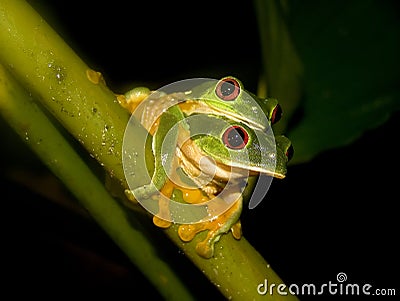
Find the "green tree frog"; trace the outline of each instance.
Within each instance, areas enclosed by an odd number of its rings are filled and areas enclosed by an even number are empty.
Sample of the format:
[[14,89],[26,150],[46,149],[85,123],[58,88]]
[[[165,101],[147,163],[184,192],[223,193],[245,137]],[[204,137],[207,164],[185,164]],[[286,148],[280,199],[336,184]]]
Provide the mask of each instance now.
[[186,115],[190,115],[194,113],[200,113],[224,116],[230,119],[244,123],[253,128],[262,130],[266,130],[270,124],[274,124],[281,118],[282,112],[281,108],[276,99],[271,98],[263,99],[245,90],[241,81],[236,78],[231,76],[227,76],[217,81],[206,82],[197,86],[187,93],[188,98],[182,108]]
[[[281,107],[276,99],[272,98],[263,99],[245,90],[241,81],[236,78],[231,76],[227,76],[218,81],[210,79],[205,79],[199,84],[188,90],[182,91],[177,91],[181,93],[170,93],[172,96],[159,101],[150,108],[151,113],[144,112],[148,114],[141,119],[143,123],[154,123],[153,116],[158,116],[160,112],[165,110],[172,105],[170,101],[179,102],[181,110],[186,115],[191,115],[195,113],[209,114],[223,116],[246,124],[251,127],[256,129],[265,130],[272,124],[274,124],[280,120],[282,113]],[[124,95],[119,95],[119,102],[132,113],[142,101],[149,96],[151,92],[148,88],[140,87],[131,90]],[[158,92],[154,98],[159,98]]]
[[135,114],[142,124],[152,136],[152,150],[154,157],[154,168],[151,183],[126,192],[129,199],[134,200],[152,199],[158,201],[158,214],[154,215],[153,221],[157,226],[165,228],[171,225],[169,217],[171,215],[169,199],[174,199],[178,192],[185,203],[199,205],[206,203],[204,215],[194,223],[182,223],[177,233],[183,241],[190,241],[200,232],[208,230],[206,238],[195,246],[197,253],[206,259],[213,256],[215,243],[219,240],[221,235],[231,230],[234,237],[239,240],[241,236],[241,227],[239,219],[243,205],[242,193],[249,176],[261,173],[272,177],[285,178],[287,161],[291,158],[291,142],[284,136],[274,137],[269,125],[279,120],[281,112],[279,105],[275,99],[261,100],[255,97],[258,107],[253,100],[253,96],[244,91],[241,82],[232,77],[225,77],[214,85],[202,84],[188,91],[169,93],[152,93],[146,88],[137,88],[118,98],[121,104]]
[[[207,259],[213,255],[215,242],[217,242],[222,234],[231,230],[233,235],[238,240],[241,236],[241,225],[239,219],[243,205],[242,193],[249,176],[259,173],[278,178],[285,178],[287,164],[290,154],[290,142],[285,136],[279,136],[279,146],[276,146],[274,137],[258,130],[253,129],[242,123],[213,115],[202,114],[193,118],[189,118],[188,122],[192,138],[179,148],[178,155],[181,161],[180,166],[189,177],[196,180],[209,199],[216,195],[218,199],[223,193],[228,194],[227,199],[223,195],[224,203],[228,202],[231,195],[235,195],[233,206],[214,219],[199,223],[180,225],[178,233],[182,240],[191,241],[197,233],[208,230],[206,238],[196,246],[196,252]],[[212,176],[212,182],[208,178],[202,183],[201,173]],[[214,207],[221,205],[217,202],[208,207],[209,211],[217,211]],[[186,158],[188,153],[191,158]],[[225,190],[228,185],[229,189]]]

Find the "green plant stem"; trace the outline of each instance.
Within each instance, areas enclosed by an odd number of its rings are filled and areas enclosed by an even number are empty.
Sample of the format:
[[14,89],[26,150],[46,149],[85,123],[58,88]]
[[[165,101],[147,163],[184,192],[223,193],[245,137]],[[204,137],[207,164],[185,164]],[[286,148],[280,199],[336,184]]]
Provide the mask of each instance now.
[[[279,294],[276,288],[280,285],[284,285],[282,281],[272,268],[244,237],[236,241],[230,233],[221,237],[220,241],[216,244],[214,257],[210,259],[205,259],[199,256],[195,251],[196,243],[205,238],[199,234],[191,243],[183,243],[176,234],[177,225],[168,231],[170,236],[174,241],[184,252],[202,271],[209,279],[213,284],[217,286],[227,299],[234,300],[298,300],[295,296],[288,293],[287,287],[281,290],[286,294]],[[259,285],[263,284],[260,290],[264,290],[265,279],[269,285],[272,284],[276,286],[271,290],[269,286],[266,294],[259,294],[257,290]]]
[[125,127],[129,116],[118,104],[114,95],[103,83],[100,78],[98,82],[89,80],[87,73],[92,71],[45,22],[25,1],[17,0],[6,0],[0,2],[0,58],[4,66],[8,68],[29,91],[39,98],[45,106],[62,124],[68,131],[82,143],[92,156],[102,163],[109,173],[119,179],[124,178],[121,162],[122,139],[124,132],[119,130]]
[[[88,151],[115,179],[124,184],[125,180],[122,165],[122,139],[128,120],[128,116],[117,103],[114,94],[101,82],[87,76],[89,68],[76,55],[30,6],[19,0],[0,1],[0,61],[24,87],[28,89],[53,115]],[[268,294],[264,296],[257,294],[257,286],[266,279],[277,286],[282,282],[256,250],[244,239],[237,241],[230,235],[224,235],[216,246],[215,257],[211,259],[204,259],[195,254],[195,245],[201,235],[189,243],[184,243],[177,237],[177,226],[173,226],[165,232],[184,252],[226,297],[242,300],[257,299],[269,300],[274,299],[297,300],[291,295]],[[89,178],[81,177],[84,187],[77,187],[76,195],[86,206],[102,227],[106,229],[111,236],[131,259],[135,256],[136,252],[142,252],[144,257],[137,257],[140,268],[159,289],[164,287],[160,281],[160,277],[151,273],[156,268],[146,255],[148,252],[141,245],[134,251],[135,238],[119,205],[111,200],[103,202],[91,200],[98,196],[93,193],[105,190],[97,187],[88,193]],[[62,170],[71,165],[71,161],[61,159],[65,154],[65,150],[60,148],[49,153],[44,149],[38,149],[38,155],[50,166],[54,163],[53,152],[59,155],[57,168]],[[174,283],[173,290],[181,288],[181,294],[186,293],[171,273],[166,273],[167,283]],[[72,177],[77,172],[71,169],[71,174],[63,179],[68,187],[77,180]],[[39,134],[42,129],[36,129],[32,127],[29,134],[31,141],[40,141],[31,137]],[[11,94],[3,103],[7,108],[7,102],[12,102],[16,95]],[[24,111],[26,105],[20,104],[15,106],[14,111]],[[138,127],[138,135],[146,134]],[[138,151],[143,151],[143,146],[137,145]],[[122,230],[117,228],[120,223],[124,225]],[[20,134],[25,135],[24,131],[20,129]]]
[[192,300],[191,295],[171,268],[157,256],[157,252],[138,224],[133,227],[129,218],[132,213],[123,208],[110,196],[103,183],[101,183],[58,130],[34,102],[4,68],[0,64],[0,113],[4,118],[22,138],[47,165],[53,173],[63,181],[69,189],[80,201],[83,206],[89,211],[91,215],[125,252],[131,260],[148,278],[165,298],[173,300]]

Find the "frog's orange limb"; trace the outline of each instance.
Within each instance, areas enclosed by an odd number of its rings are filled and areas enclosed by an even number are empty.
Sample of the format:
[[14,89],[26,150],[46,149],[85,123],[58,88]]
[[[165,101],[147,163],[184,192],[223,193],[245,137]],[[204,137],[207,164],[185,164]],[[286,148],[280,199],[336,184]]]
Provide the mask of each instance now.
[[231,228],[231,231],[234,238],[238,240],[241,238],[242,234],[241,222],[240,220],[234,224]]
[[177,186],[177,189],[181,190],[183,199],[186,203],[195,204],[203,203],[209,201],[209,198],[202,193],[201,189],[189,189]]
[[[230,229],[235,239],[241,239],[241,225],[239,220],[242,204],[242,198],[240,197],[233,205],[232,207],[222,214],[213,220],[194,224],[186,225],[180,225],[178,229],[178,234],[181,239],[186,242],[191,241],[198,233],[208,229],[207,237],[201,242],[196,245],[196,250],[199,255],[205,258],[209,258],[213,256],[214,250],[214,245],[219,239],[222,234],[228,232]],[[227,225],[231,224],[228,220],[237,220],[232,227],[227,228]]]
[[124,95],[116,95],[118,101],[120,105],[126,109],[132,114],[141,102],[147,98],[150,95],[151,91],[147,88],[143,87],[139,87],[130,91]]
[[101,72],[96,71],[91,69],[87,69],[86,71],[86,75],[89,81],[90,81],[95,84],[97,84],[101,83],[105,85],[106,84],[104,78],[101,73]]
[[160,191],[161,193],[164,197],[160,197],[159,202],[159,214],[156,216],[153,216],[153,223],[157,226],[161,228],[166,228],[170,227],[172,223],[169,221],[165,219],[163,219],[157,216],[159,216],[168,218],[170,214],[169,209],[169,201],[166,199],[170,199],[174,190],[175,186],[171,181],[167,180],[166,182]]
[[[186,203],[195,204],[206,202],[210,199],[202,193],[201,189],[192,189],[184,188],[176,184],[169,180],[168,179],[161,190],[161,194],[163,194],[166,198],[170,199],[174,190],[175,189],[179,189],[182,193],[182,198]],[[160,198],[159,202],[159,206],[160,210],[158,216],[153,216],[153,223],[157,226],[163,228],[168,228],[172,223],[158,217],[159,216],[165,216],[165,217],[169,216],[169,212],[168,201],[164,198]]]

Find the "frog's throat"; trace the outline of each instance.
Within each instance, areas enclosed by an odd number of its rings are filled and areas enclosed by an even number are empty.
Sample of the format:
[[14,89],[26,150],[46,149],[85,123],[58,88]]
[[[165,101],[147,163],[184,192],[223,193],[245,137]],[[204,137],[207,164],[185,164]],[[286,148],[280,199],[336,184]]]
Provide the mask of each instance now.
[[[210,176],[213,180],[213,185],[222,186],[227,182],[231,180],[241,179],[249,176],[249,171],[244,169],[236,168],[217,162],[204,154],[198,146],[191,139],[187,139],[181,146],[177,148],[176,154],[180,161],[180,165],[185,173],[190,177],[195,180],[195,182],[201,186],[207,185],[210,181]],[[200,162],[203,162],[202,166],[200,166]]]

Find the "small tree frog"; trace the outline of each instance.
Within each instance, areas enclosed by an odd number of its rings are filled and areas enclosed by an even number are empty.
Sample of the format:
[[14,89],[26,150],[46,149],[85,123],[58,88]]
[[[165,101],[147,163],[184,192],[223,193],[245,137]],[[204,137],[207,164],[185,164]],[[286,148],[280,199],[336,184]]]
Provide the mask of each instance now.
[[[274,137],[269,126],[278,121],[281,114],[280,106],[275,99],[262,100],[244,91],[240,81],[232,77],[225,77],[214,85],[204,84],[187,91],[168,94],[162,93],[151,93],[147,88],[137,88],[118,98],[122,106],[135,113],[142,124],[152,136],[152,150],[154,157],[154,170],[151,183],[126,192],[129,199],[148,199],[161,194],[168,199],[173,198],[174,191],[181,191],[183,200],[187,203],[200,204],[212,200],[217,200],[207,206],[208,216],[214,216],[195,223],[183,224],[179,227],[178,234],[183,241],[190,241],[201,231],[208,230],[206,238],[196,246],[197,254],[208,259],[213,256],[214,246],[222,234],[231,230],[234,238],[241,238],[240,214],[243,206],[242,195],[248,176],[260,173],[279,178],[285,177],[287,163],[290,158],[292,150],[290,140],[283,136]],[[163,198],[159,198],[159,216],[168,216],[169,209]],[[168,228],[172,222],[154,215],[153,222],[160,227]],[[184,183],[193,182],[196,188],[186,189]],[[230,200],[229,209],[219,211],[221,206],[226,206],[226,200]]]

